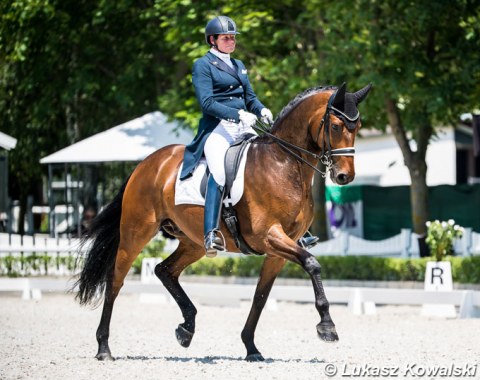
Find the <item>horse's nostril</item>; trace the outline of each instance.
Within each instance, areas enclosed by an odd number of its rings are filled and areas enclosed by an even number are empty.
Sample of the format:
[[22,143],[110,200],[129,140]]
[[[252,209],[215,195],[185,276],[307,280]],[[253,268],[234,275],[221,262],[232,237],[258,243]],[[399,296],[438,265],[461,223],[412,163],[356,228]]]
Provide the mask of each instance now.
[[346,184],[348,181],[348,177],[347,175],[343,173],[339,173],[336,178],[336,182],[339,184]]

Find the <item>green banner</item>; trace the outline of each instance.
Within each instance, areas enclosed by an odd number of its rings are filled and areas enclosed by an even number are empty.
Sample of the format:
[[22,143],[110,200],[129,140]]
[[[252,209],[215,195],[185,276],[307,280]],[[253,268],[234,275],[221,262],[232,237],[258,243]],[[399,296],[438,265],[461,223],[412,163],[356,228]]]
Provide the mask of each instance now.
[[362,192],[363,186],[326,186],[326,201],[330,201],[335,203],[341,205],[362,200]]
[[[412,228],[411,215],[410,186],[401,186],[385,187],[361,185],[357,186],[326,186],[326,200],[339,205],[362,201],[362,215],[356,218],[362,218],[363,226],[363,238],[370,240],[378,240],[387,238],[398,234],[402,228]],[[469,227],[480,233],[480,185],[472,185],[462,184],[460,185],[442,185],[429,188],[429,204],[430,220],[443,220],[454,219],[456,223],[464,227]]]

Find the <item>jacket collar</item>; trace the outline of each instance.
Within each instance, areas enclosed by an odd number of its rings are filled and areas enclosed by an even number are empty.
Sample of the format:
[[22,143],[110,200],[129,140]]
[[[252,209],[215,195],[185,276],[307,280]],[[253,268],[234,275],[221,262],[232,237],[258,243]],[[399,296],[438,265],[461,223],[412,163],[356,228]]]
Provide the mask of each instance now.
[[207,54],[209,61],[212,65],[236,78],[242,85],[244,84],[240,77],[238,73],[238,67],[236,63],[232,58],[232,60],[234,67],[233,69],[226,64],[226,63],[216,56],[210,52],[207,53]]

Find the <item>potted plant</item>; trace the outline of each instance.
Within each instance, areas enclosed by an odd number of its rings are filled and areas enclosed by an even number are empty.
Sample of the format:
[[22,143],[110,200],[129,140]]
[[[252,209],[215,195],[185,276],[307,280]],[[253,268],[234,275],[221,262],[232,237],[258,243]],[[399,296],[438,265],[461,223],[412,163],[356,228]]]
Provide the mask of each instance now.
[[427,235],[426,242],[429,247],[431,255],[435,258],[437,262],[443,261],[445,256],[453,253],[453,246],[455,240],[463,236],[464,229],[455,223],[454,219],[449,219],[448,222],[436,220],[432,222],[428,221],[426,224],[427,228]]

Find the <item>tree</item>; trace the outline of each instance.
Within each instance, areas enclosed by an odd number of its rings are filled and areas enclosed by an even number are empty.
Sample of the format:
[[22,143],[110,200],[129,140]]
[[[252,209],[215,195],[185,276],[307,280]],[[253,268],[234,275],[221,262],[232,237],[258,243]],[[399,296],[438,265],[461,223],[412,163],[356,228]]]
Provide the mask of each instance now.
[[425,223],[428,219],[428,191],[426,183],[426,151],[439,126],[455,124],[460,114],[478,107],[479,88],[476,84],[480,77],[480,3],[466,0],[425,2],[413,2],[352,0],[343,2],[321,1],[312,3],[312,8],[321,3],[325,12],[325,38],[322,45],[325,49],[325,68],[334,72],[337,77],[346,76],[356,78],[361,82],[371,82],[375,85],[374,95],[369,100],[365,119],[376,128],[382,129],[387,120],[401,150],[411,178],[411,196],[412,224],[415,232],[424,235],[426,231]]
[[[18,145],[10,154],[11,195],[21,200],[21,216],[25,213],[26,196],[35,192],[35,188],[41,187],[44,170],[38,162],[41,157],[92,134],[157,108],[156,98],[168,85],[172,66],[168,60],[169,52],[158,45],[163,41],[162,31],[158,26],[158,20],[148,12],[154,4],[147,1],[143,7],[132,1],[103,2],[59,0],[17,0],[0,2],[0,128],[18,139]],[[23,230],[23,217],[19,222],[19,230]]]
[[[314,85],[348,82],[351,88],[358,88],[369,82],[374,83],[374,90],[363,108],[362,118],[364,126],[382,129],[389,125],[401,149],[411,177],[411,196],[412,224],[415,232],[422,235],[426,232],[425,223],[428,219],[428,191],[426,183],[426,155],[427,149],[439,126],[455,124],[460,114],[478,107],[480,67],[480,3],[468,0],[442,1],[418,3],[393,1],[349,0],[344,1],[318,0],[293,2],[286,0],[258,4],[242,1],[229,1],[227,5],[212,7],[218,13],[233,14],[244,34],[240,36],[236,56],[248,62],[255,90],[276,113],[298,92]],[[185,113],[199,115],[189,111],[196,106],[190,91],[189,99],[182,104]],[[200,50],[197,43],[193,56],[199,56]],[[178,33],[177,38],[184,39],[185,35]]]
[[415,233],[424,234],[428,211],[425,154],[438,126],[455,123],[459,114],[478,108],[480,69],[480,5],[472,0],[439,1],[418,3],[393,1],[349,0],[340,1],[326,0],[281,0],[260,2],[251,0],[215,0],[203,3],[190,0],[103,1],[98,3],[85,0],[11,0],[0,3],[0,127],[20,140],[18,146],[11,154],[11,166],[20,193],[27,194],[32,183],[40,183],[42,169],[37,162],[40,157],[88,135],[157,108],[195,129],[201,114],[191,84],[191,69],[193,62],[207,51],[203,33],[206,22],[215,15],[226,14],[234,18],[241,31],[235,56],[246,63],[253,86],[260,99],[276,114],[298,93],[310,87],[347,82],[352,90],[371,82],[375,87],[362,108],[363,126],[384,129],[388,123],[401,149],[411,176],[412,223]]
[[[187,7],[162,5],[162,13],[160,17],[166,21],[161,24],[165,29],[172,47],[178,47],[173,58],[176,62],[182,62],[182,67],[188,69],[184,79],[172,84],[172,88],[164,95],[159,98],[161,110],[169,109],[171,115],[178,119],[182,119],[195,130],[201,114],[192,88],[190,71],[194,60],[204,55],[209,50],[203,38],[204,28],[208,20],[220,14],[225,14],[233,17],[240,31],[235,56],[247,64],[250,80],[260,100],[276,114],[296,95],[310,87],[331,84],[319,78],[318,68],[320,59],[315,49],[318,45],[316,37],[323,34],[316,24],[312,34],[313,28],[302,26],[309,17],[305,12],[305,2],[280,1],[276,2],[234,1],[216,1],[208,4],[188,2]],[[326,238],[325,223],[319,223],[313,227],[313,232]],[[317,201],[315,215],[325,219],[324,205]],[[325,185],[324,179],[314,181],[319,194]],[[157,0],[156,5],[164,2]]]

